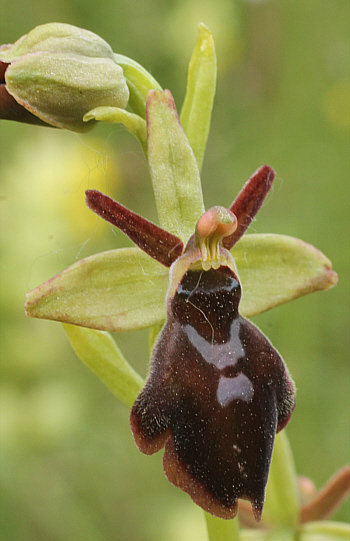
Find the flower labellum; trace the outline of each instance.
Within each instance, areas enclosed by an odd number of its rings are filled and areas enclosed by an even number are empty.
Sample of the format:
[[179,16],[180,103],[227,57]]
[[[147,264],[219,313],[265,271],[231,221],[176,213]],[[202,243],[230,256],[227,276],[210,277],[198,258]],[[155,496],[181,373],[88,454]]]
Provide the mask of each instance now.
[[287,424],[295,405],[294,385],[281,357],[258,328],[239,314],[241,289],[232,255],[223,246],[223,239],[233,234],[237,227],[237,219],[230,211],[221,207],[215,207],[205,213],[198,222],[195,235],[190,239],[183,255],[174,262],[170,270],[170,282],[167,298],[167,320],[155,347],[149,376],[131,411],[130,424],[137,445],[142,452],[151,455],[165,446],[163,465],[168,480],[189,494],[194,501],[206,511],[221,518],[231,519],[237,514],[238,498],[250,500],[256,521],[261,518],[275,434]]

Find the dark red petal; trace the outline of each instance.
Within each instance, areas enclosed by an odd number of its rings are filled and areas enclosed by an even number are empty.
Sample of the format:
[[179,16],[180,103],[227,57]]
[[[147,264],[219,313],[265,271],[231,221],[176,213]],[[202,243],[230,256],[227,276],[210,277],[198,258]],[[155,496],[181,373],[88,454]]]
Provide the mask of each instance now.
[[248,180],[239,194],[229,209],[237,217],[238,225],[237,229],[231,236],[224,238],[222,244],[229,251],[245,232],[259,210],[266,196],[272,185],[275,175],[274,171],[271,167],[264,165]]
[[280,422],[279,411],[283,411],[283,420],[294,405],[294,396],[289,395],[293,388],[281,357],[262,333],[252,324],[239,315],[238,308],[241,292],[237,279],[228,267],[221,267],[217,270],[201,271],[187,271],[168,307],[168,318],[155,349],[148,381],[132,408],[131,425],[135,440],[141,451],[152,454],[165,444],[164,469],[169,481],[188,493],[195,502],[208,512],[223,518],[233,518],[237,511],[238,498],[250,500],[256,521],[260,520],[276,430]]
[[179,238],[172,234],[155,225],[139,215],[129,210],[109,197],[96,190],[86,190],[86,203],[88,207],[102,218],[119,228],[142,250],[162,264],[168,267],[182,254],[183,248],[183,243]]

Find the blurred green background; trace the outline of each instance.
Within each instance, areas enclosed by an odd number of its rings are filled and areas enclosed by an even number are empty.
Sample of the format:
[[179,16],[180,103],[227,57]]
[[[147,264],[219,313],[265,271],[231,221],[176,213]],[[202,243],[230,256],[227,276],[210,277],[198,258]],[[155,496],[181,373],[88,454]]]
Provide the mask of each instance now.
[[[115,51],[141,62],[165,88],[170,88],[180,109],[184,96],[188,63],[197,35],[197,24],[203,20],[214,34],[218,57],[218,83],[211,130],[202,176],[206,206],[229,205],[248,177],[264,162],[276,168],[277,176],[273,190],[250,231],[281,233],[299,237],[321,249],[332,261],[340,282],[334,290],[305,297],[254,318],[284,357],[298,386],[297,405],[288,430],[299,474],[313,478],[318,488],[349,459],[349,198],[350,58],[349,37],[350,3],[346,0],[243,1],[223,0],[100,0],[97,4],[89,0],[12,0],[1,5],[0,43],[11,43],[37,25],[53,21],[70,23],[93,31],[108,41]],[[6,541],[91,541],[206,541],[202,513],[183,492],[169,485],[162,472],[161,453],[149,458],[138,452],[128,427],[128,412],[75,357],[59,323],[26,319],[23,309],[25,293],[82,257],[107,249],[130,245],[127,239],[84,208],[84,189],[98,188],[153,221],[157,217],[144,156],[136,141],[120,126],[100,125],[86,136],[3,121],[0,126],[1,264],[1,443],[1,540]],[[147,375],[147,332],[118,335],[118,344],[137,370]],[[345,504],[333,518],[349,521],[349,505]]]

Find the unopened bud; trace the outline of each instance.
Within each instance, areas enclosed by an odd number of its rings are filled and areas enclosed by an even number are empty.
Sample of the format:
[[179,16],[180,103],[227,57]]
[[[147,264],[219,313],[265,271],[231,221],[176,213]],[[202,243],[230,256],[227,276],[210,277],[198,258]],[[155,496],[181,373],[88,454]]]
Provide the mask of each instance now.
[[126,107],[130,95],[122,69],[115,61],[112,49],[104,40],[91,32],[67,24],[53,23],[37,27],[12,45],[7,45],[0,48],[0,61],[9,64],[5,72],[5,89],[20,105],[51,126],[78,131],[83,131],[91,124],[83,122],[83,116],[91,110],[99,106]]

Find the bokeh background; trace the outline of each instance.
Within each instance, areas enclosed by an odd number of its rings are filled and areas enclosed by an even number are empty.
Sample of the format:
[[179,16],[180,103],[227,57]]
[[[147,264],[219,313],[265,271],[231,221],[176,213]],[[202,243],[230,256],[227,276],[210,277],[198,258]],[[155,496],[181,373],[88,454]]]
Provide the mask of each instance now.
[[[244,1],[240,0],[73,0],[14,0],[1,4],[0,43],[11,43],[37,25],[54,21],[70,23],[94,31],[108,41],[115,51],[130,56],[145,66],[165,88],[171,88],[179,110],[184,97],[188,62],[197,36],[197,23],[206,22],[215,37],[218,57],[218,83],[211,130],[202,176],[206,206],[229,205],[242,185],[260,165],[267,163],[277,170],[276,185],[250,231],[281,233],[299,237],[321,249],[333,262],[340,284],[329,292],[313,294],[254,318],[285,358],[298,387],[298,401],[288,431],[299,474],[313,478],[318,488],[349,459],[349,199],[350,57],[349,38],[350,4],[345,0]],[[26,319],[23,309],[25,293],[82,257],[104,250],[129,245],[128,239],[84,208],[84,189],[98,188],[153,221],[157,218],[147,169],[140,146],[121,126],[99,125],[88,136],[1,121],[0,130],[1,258],[1,441],[1,538],[5,541],[115,541],[206,541],[202,513],[184,493],[169,484],[162,473],[161,453],[149,458],[138,452],[128,428],[128,411],[76,358],[59,323]],[[118,343],[134,367],[145,376],[147,372],[147,332],[118,335]],[[349,506],[345,504],[333,518],[349,521]]]

